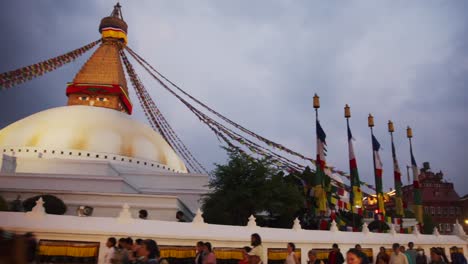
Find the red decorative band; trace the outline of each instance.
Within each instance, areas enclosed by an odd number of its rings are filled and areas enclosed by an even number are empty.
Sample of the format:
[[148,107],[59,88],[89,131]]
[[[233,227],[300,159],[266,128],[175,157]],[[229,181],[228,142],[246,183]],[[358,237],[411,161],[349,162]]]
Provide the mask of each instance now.
[[131,114],[132,112],[132,105],[128,96],[120,85],[114,84],[107,85],[101,84],[83,84],[69,83],[66,90],[66,95],[77,93],[92,94],[114,94],[119,95],[119,97],[123,102],[128,113]]

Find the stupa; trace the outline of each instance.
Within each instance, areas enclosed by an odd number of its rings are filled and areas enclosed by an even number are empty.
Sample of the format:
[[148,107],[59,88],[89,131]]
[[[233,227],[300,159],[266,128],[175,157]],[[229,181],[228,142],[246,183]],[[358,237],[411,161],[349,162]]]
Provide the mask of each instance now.
[[204,174],[189,173],[182,160],[160,134],[141,122],[131,118],[132,108],[124,72],[119,53],[127,43],[128,27],[122,16],[121,7],[117,4],[110,16],[103,18],[98,29],[102,36],[101,44],[67,86],[68,105],[50,109],[37,113],[16,122],[0,130],[0,151],[2,155],[0,162],[0,194],[9,201],[19,196],[24,199],[40,194],[52,194],[62,199],[68,207],[67,214],[75,215],[80,206],[94,207],[93,216],[117,216],[123,202],[128,203],[135,217],[138,210],[144,209],[148,211],[150,219],[175,220],[176,210],[184,211],[187,218],[191,218],[199,206],[199,198],[207,191],[208,175]]

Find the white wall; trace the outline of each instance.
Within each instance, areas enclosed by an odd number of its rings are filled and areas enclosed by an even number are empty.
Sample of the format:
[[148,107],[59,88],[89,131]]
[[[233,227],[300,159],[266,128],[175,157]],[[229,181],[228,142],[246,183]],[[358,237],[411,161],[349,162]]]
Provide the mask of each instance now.
[[[451,235],[439,235],[387,234],[352,232],[299,230],[217,225],[213,225],[198,223],[183,223],[163,221],[119,218],[88,217],[41,215],[7,212],[0,212],[0,224],[4,229],[21,233],[21,232],[34,231],[40,239],[70,240],[81,241],[92,241],[101,243],[100,256],[101,260],[105,251],[104,245],[107,238],[111,236],[119,237],[146,238],[155,239],[159,245],[178,245],[193,246],[199,240],[212,242],[214,247],[241,247],[249,244],[251,233],[259,233],[263,240],[265,255],[268,248],[285,248],[287,242],[294,242],[302,251],[303,257],[310,248],[330,248],[333,243],[338,243],[343,252],[352,247],[357,243],[361,244],[363,248],[372,248],[375,256],[380,246],[390,247],[395,242],[406,244],[411,241],[415,243],[415,247],[423,247],[428,254],[430,247],[444,247],[448,253],[450,247],[454,246],[463,247],[466,256],[467,251],[467,241],[457,236]],[[302,257],[302,264],[306,264],[306,258]]]

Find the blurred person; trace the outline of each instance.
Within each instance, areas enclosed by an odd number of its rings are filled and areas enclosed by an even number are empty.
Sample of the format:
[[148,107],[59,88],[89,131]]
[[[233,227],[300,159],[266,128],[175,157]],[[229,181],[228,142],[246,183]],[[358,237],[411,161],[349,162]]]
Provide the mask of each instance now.
[[416,264],[428,264],[428,260],[426,255],[425,254],[424,249],[420,248],[417,249]]
[[138,248],[138,258],[136,262],[138,264],[158,264],[158,260],[157,259],[159,255],[159,250],[157,244],[154,240],[150,239],[148,239],[142,241],[142,245]]
[[203,262],[204,250],[204,242],[202,241],[198,241],[196,245],[196,254],[194,262],[194,264],[202,264]]
[[184,213],[181,211],[177,211],[176,216],[177,221],[180,222],[186,222]]
[[409,264],[408,261],[408,259],[404,253],[400,252],[400,244],[396,243],[395,242],[392,246],[393,251],[391,255],[390,254],[390,259],[389,264]]
[[117,242],[115,237],[109,237],[106,243],[106,247],[108,248],[104,255],[104,264],[114,264],[115,262],[115,256],[116,246]]
[[245,246],[245,248],[244,246],[242,250],[243,258],[244,259],[239,260],[238,264],[249,264],[249,255],[248,255],[251,250],[251,247]]
[[317,252],[314,250],[309,250],[308,253],[308,259],[307,264],[324,264],[324,262],[318,259],[317,256]]
[[212,250],[212,246],[210,242],[205,242],[204,245],[204,251],[203,264],[216,264],[216,257],[213,251]]
[[406,257],[409,264],[414,264],[416,263],[412,263],[412,259],[411,258],[408,254],[404,246],[402,244],[400,247],[400,252],[404,254]]
[[262,241],[260,235],[257,233],[255,233],[251,235],[251,244],[252,248],[250,252],[249,253],[249,263],[252,264],[266,264],[266,262],[264,258],[263,251]]
[[408,255],[410,260],[409,263],[412,264],[416,264],[416,258],[418,253],[417,252],[414,248],[414,244],[413,242],[409,242],[408,244],[408,248],[405,253],[406,253],[407,257]]
[[364,263],[361,261],[363,261],[361,252],[355,248],[350,248],[352,249],[349,249],[346,255],[346,260],[347,264],[360,264]]
[[360,244],[356,244],[355,247],[356,250],[361,254],[362,264],[370,264],[370,261],[368,257],[362,250],[362,248]]
[[450,249],[452,250],[451,255],[452,264],[467,264],[467,261],[464,255],[459,251],[458,247],[454,246]]
[[431,259],[430,264],[448,264],[448,263],[444,261],[442,256],[443,252],[438,248],[433,247],[430,251],[430,257]]
[[388,264],[390,259],[390,257],[386,252],[385,247],[381,246],[383,247],[380,247],[379,252],[376,258],[376,264]]
[[24,235],[26,246],[26,254],[28,263],[36,263],[37,257],[38,246],[37,241],[35,236],[32,232],[28,232]]
[[146,220],[148,217],[148,211],[143,209],[141,210],[139,210],[139,218],[142,219]]
[[337,244],[336,243],[332,245],[332,249],[330,252],[328,256],[328,264],[340,264],[344,263],[344,258]]
[[285,260],[285,264],[300,264],[299,261],[298,257],[295,255],[295,251],[296,247],[294,243],[290,242],[287,245],[287,250],[288,254]]

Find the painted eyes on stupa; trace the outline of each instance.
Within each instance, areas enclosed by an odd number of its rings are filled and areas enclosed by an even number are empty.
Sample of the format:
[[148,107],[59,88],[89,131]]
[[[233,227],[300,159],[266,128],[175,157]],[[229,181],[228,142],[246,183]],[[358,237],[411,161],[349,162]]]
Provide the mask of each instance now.
[[103,97],[99,97],[98,96],[97,101],[104,102],[108,101],[108,98]]
[[78,99],[82,101],[89,101],[89,96],[79,96]]

